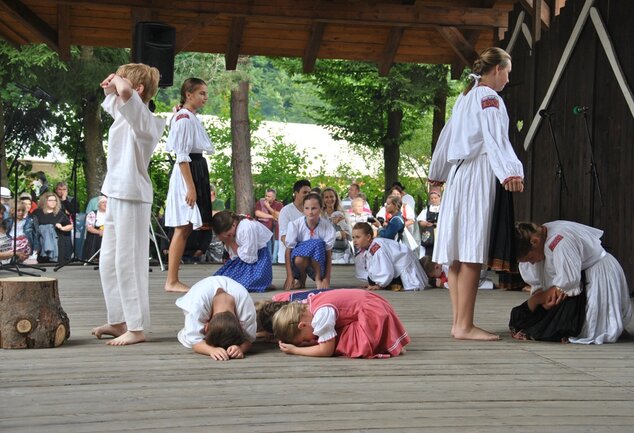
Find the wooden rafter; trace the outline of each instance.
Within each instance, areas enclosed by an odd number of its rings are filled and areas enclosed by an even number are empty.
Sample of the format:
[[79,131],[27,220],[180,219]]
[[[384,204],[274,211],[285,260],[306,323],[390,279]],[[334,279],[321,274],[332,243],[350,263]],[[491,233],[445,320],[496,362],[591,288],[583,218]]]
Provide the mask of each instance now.
[[304,50],[303,61],[303,73],[311,73],[313,72],[317,57],[322,41],[325,28],[325,23],[312,23],[311,29],[308,41]]
[[209,18],[205,18],[184,28],[180,28],[176,31],[175,50],[175,54],[185,50],[186,48],[196,37],[205,27],[209,22]]
[[378,68],[380,76],[387,76],[394,62],[395,57],[400,45],[401,39],[405,30],[404,28],[400,27],[398,28],[392,28],[390,31],[387,39],[380,59],[379,58]]
[[[301,23],[316,21],[352,25],[423,27],[432,27],[436,25],[480,28],[491,27],[507,27],[508,18],[506,13],[495,9],[478,7],[448,6],[405,5],[386,3],[376,3],[360,9],[357,4],[344,4],[328,1],[296,0],[290,8],[287,2],[278,1],[256,2],[249,0],[235,0],[231,2],[183,0],[178,2],[171,0],[154,0],[151,4],[152,9],[160,10],[165,13],[197,13],[203,12],[233,17],[246,17],[250,19],[264,22],[272,20],[289,20]],[[131,7],[148,8],[148,2],[144,0],[64,0],[65,3],[76,6],[88,5],[113,6],[127,9]]]
[[244,17],[234,17],[232,21],[227,43],[227,48],[225,57],[226,70],[236,70],[237,65],[246,21]]
[[70,6],[62,4],[58,6],[57,16],[58,20],[57,26],[58,30],[58,45],[59,49],[58,53],[61,60],[64,61],[69,61],[71,57],[70,46]]
[[28,43],[28,40],[19,34],[15,32],[15,29],[8,27],[2,23],[0,23],[0,36],[8,42],[12,46],[17,49],[21,45]]
[[470,66],[477,59],[478,55],[473,46],[457,28],[453,27],[446,27],[438,26],[438,31],[448,43],[465,66]]
[[541,19],[541,26],[547,29],[550,27],[551,16],[551,12],[550,8],[547,3],[543,0],[520,0],[520,2],[528,11],[532,16],[535,16],[536,9],[538,15]]
[[6,10],[22,25],[35,33],[51,48],[56,51],[58,51],[58,37],[56,31],[52,28],[20,0],[0,0],[0,7],[2,7]]

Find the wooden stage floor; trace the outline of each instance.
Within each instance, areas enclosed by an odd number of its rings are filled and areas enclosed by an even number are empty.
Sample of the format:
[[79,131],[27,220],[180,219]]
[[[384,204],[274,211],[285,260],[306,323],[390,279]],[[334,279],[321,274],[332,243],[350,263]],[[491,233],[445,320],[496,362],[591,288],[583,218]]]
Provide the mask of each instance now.
[[[91,327],[104,323],[105,309],[97,271],[89,267],[69,266],[54,274],[51,268],[43,275],[58,278],[62,305],[70,317],[71,339],[56,349],[22,350],[0,350],[0,432],[117,432],[121,431],[222,432],[343,432],[347,431],[396,432],[634,432],[634,338],[602,346],[588,346],[513,341],[506,329],[510,308],[524,301],[527,294],[494,290],[479,292],[476,315],[479,325],[505,335],[500,342],[459,342],[448,337],[451,313],[447,290],[439,289],[407,293],[380,292],[392,302],[413,339],[405,356],[384,360],[291,357],[278,351],[275,345],[258,342],[244,360],[216,362],[183,348],[175,338],[183,322],[183,314],[174,304],[177,295],[162,292],[165,273],[154,267],[150,274],[152,325],[147,343],[125,347],[110,347],[90,335]],[[185,282],[191,284],[215,271],[216,265],[185,265],[180,272]],[[333,281],[338,288],[356,286],[352,266],[334,266]],[[274,266],[274,285],[283,286],[284,267]],[[256,300],[271,297],[270,293],[253,295]]]

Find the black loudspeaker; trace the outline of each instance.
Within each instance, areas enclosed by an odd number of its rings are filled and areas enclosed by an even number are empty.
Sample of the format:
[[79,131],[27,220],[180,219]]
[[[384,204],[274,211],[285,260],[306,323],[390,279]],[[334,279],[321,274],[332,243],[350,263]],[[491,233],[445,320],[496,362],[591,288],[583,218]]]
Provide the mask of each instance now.
[[157,68],[160,73],[159,87],[168,87],[173,85],[175,46],[176,31],[174,27],[158,22],[138,22],[135,27],[134,38],[134,45],[132,54],[133,62],[138,63],[143,63]]

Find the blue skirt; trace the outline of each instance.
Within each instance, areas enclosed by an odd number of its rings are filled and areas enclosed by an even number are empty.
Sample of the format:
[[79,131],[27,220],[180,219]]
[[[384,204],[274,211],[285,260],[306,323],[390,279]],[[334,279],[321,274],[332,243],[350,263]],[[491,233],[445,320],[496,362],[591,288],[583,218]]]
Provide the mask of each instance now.
[[[291,253],[291,265],[295,279],[299,277],[299,271],[296,267],[294,261],[295,257],[307,257],[319,263],[322,278],[324,277],[326,270],[326,255],[325,242],[321,239],[311,239],[298,243]],[[310,265],[306,271],[307,275],[312,279],[315,280],[314,270]]]
[[258,251],[258,260],[254,263],[247,263],[243,261],[238,257],[229,260],[213,275],[218,276],[225,276],[234,280],[244,286],[250,292],[263,292],[271,285],[273,277],[272,272],[272,264],[270,255],[268,250],[265,246]]

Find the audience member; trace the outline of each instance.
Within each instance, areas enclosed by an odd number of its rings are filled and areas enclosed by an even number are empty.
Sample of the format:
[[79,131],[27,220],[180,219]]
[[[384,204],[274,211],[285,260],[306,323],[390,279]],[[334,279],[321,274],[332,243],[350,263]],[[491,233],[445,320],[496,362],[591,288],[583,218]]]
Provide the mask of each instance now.
[[225,210],[225,205],[224,201],[218,198],[217,195],[216,188],[214,184],[210,184],[210,193],[212,208],[212,216],[221,211]]
[[[11,218],[7,220],[7,235],[13,240],[16,245],[16,252],[21,252],[28,256],[33,253],[39,250],[39,240],[35,230],[33,219],[28,213],[28,208],[26,204],[18,201],[17,210],[11,209]],[[13,225],[15,220],[16,225],[14,229]]]
[[310,181],[304,179],[296,181],[293,187],[293,201],[282,208],[279,215],[279,241],[280,239],[278,254],[278,263],[285,263],[286,248],[285,240],[288,224],[292,221],[303,216],[303,200],[306,195],[311,192],[311,186]]
[[46,192],[40,196],[38,208],[33,214],[36,231],[39,236],[40,251],[38,257],[38,262],[58,262],[63,263],[70,259],[72,252],[71,233],[73,226],[68,216],[62,211],[60,201],[57,195],[51,192]]
[[360,197],[364,200],[364,210],[370,213],[372,212],[370,207],[366,200],[365,196],[361,193],[359,184],[355,183],[351,183],[348,189],[348,196],[341,200],[341,204],[342,208],[347,211],[351,208],[353,200]]
[[24,193],[20,194],[19,199],[22,203],[24,203],[27,208],[28,215],[32,214],[35,209],[37,209],[37,205],[32,199],[31,195],[27,192],[22,192]]
[[58,182],[55,187],[55,193],[60,200],[61,207],[64,212],[69,216],[73,215],[78,209],[76,201],[74,198],[68,195],[68,185],[64,182]]
[[279,232],[278,221],[280,212],[283,208],[283,204],[276,200],[276,190],[271,188],[266,190],[265,197],[258,200],[255,205],[255,215],[258,221],[271,231],[273,233],[273,237],[268,242],[267,247],[271,256],[272,263],[277,263],[277,257],[279,246]]
[[350,263],[351,255],[352,251],[351,247],[352,233],[351,227],[341,206],[338,195],[333,188],[328,187],[324,189],[322,193],[323,207],[323,214],[331,222],[336,233],[334,246],[332,252],[332,264],[346,264]]
[[90,259],[100,249],[102,240],[105,220],[105,216],[107,204],[107,198],[104,196],[100,196],[98,200],[98,206],[97,210],[88,213],[86,217],[86,237],[83,249],[83,256],[85,260]]
[[31,181],[31,190],[32,192],[31,197],[33,201],[37,201],[42,194],[49,191],[48,181],[44,172],[40,171],[31,174],[32,183]]
[[379,228],[377,236],[400,241],[402,237],[403,230],[405,229],[405,222],[401,213],[402,203],[400,196],[396,195],[390,195],[387,199],[384,207],[382,208],[384,217],[380,215],[381,211],[377,214],[377,220],[374,224]]
[[10,210],[12,209],[11,202],[12,194],[10,190],[8,188],[4,187],[0,187],[0,204],[4,205],[3,219],[5,219],[9,218],[10,214]]
[[435,232],[437,224],[440,207],[440,193],[436,190],[431,190],[429,193],[429,200],[428,204],[420,213],[417,218],[418,223],[420,230],[422,253],[423,256],[427,255],[432,256],[435,239]]
[[397,181],[392,184],[391,189],[392,190],[396,187],[398,188],[401,194],[401,198],[404,204],[409,205],[414,212],[415,212],[416,208],[415,203],[415,199],[411,195],[406,192],[406,190],[405,186],[398,181]]

